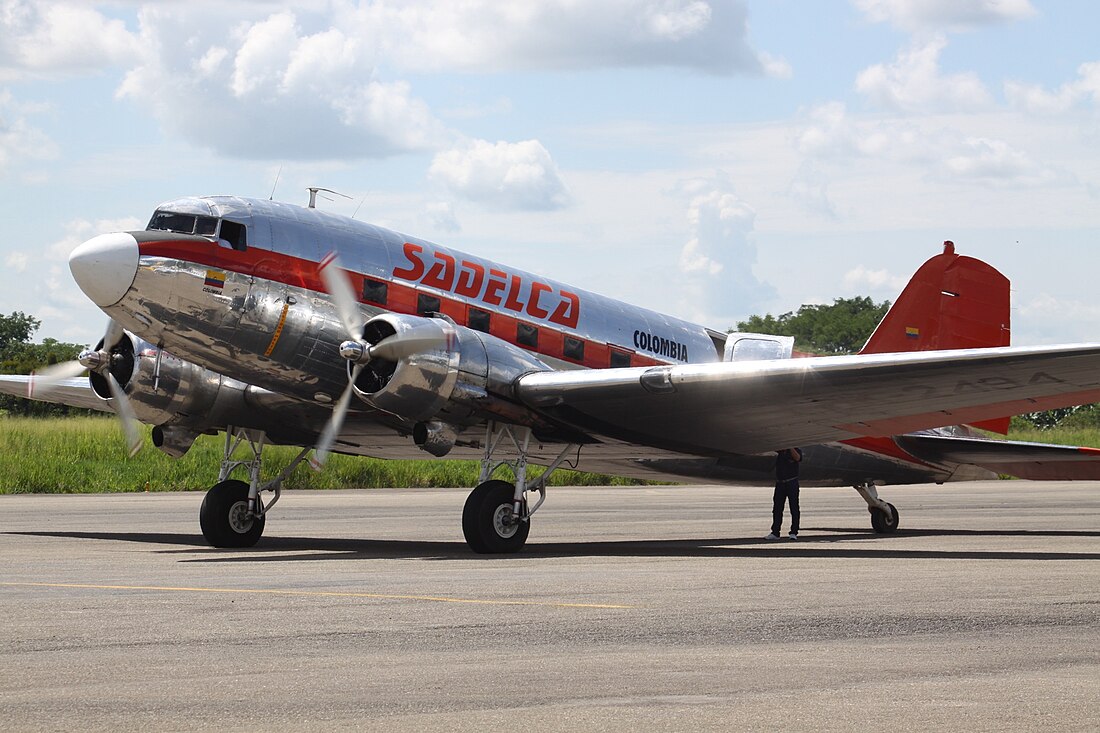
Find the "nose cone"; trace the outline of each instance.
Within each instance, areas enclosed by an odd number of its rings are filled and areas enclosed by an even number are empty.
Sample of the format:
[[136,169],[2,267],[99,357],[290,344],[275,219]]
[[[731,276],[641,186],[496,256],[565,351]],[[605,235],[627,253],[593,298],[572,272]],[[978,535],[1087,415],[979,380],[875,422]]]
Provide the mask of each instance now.
[[69,257],[69,266],[74,279],[85,294],[98,306],[105,307],[118,303],[133,284],[137,271],[139,252],[136,239],[128,233],[120,232],[100,235],[80,244]]

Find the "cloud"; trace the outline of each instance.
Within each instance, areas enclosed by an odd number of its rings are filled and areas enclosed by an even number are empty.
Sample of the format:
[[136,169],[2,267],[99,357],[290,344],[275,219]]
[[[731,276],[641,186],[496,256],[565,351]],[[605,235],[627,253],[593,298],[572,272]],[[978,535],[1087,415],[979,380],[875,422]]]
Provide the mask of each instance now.
[[908,277],[894,275],[886,270],[871,270],[862,265],[858,265],[844,274],[843,281],[844,287],[852,291],[856,291],[869,288],[873,291],[883,291],[893,294],[900,293],[908,282]]
[[946,158],[944,162],[947,173],[955,178],[978,179],[997,184],[1028,185],[1045,185],[1059,182],[1064,176],[1051,167],[1040,164],[1025,153],[1015,149],[1005,141],[982,138],[968,138],[962,144],[958,152]]
[[85,75],[105,68],[126,64],[137,50],[137,40],[121,20],[109,19],[84,3],[36,2],[25,0],[0,0],[0,81],[39,76]]
[[368,3],[349,10],[341,19],[342,27],[354,28],[357,36],[369,38],[396,67],[416,71],[452,70],[487,72],[522,69],[578,69],[667,66],[692,68],[719,74],[745,73],[782,75],[790,71],[784,62],[753,50],[747,39],[747,12],[741,0],[609,0],[587,3],[570,0],[516,0],[504,4],[495,0],[424,0],[410,3]]
[[7,90],[0,89],[0,175],[11,164],[20,159],[43,160],[57,157],[58,149],[55,143],[44,133],[31,125],[27,119],[27,115],[41,110],[33,105],[27,105],[17,102]]
[[690,195],[687,211],[690,237],[680,252],[679,268],[686,281],[685,292],[691,293],[692,300],[684,309],[696,311],[695,317],[721,328],[732,326],[736,320],[751,313],[764,301],[775,296],[774,288],[759,281],[752,271],[756,261],[756,246],[751,240],[756,213],[746,202],[730,191],[725,181],[693,180],[683,185],[684,192]]
[[424,215],[432,227],[437,231],[449,234],[454,234],[462,231],[453,207],[450,202],[430,202],[424,208]]
[[854,5],[873,22],[887,22],[896,27],[909,32],[928,31],[951,31],[970,30],[986,26],[1026,19],[1037,13],[1029,0],[853,0]]
[[429,170],[429,177],[445,186],[455,195],[497,208],[517,210],[549,210],[561,208],[568,204],[569,196],[549,152],[538,140],[528,140],[515,143],[475,140],[435,155]]
[[45,259],[53,261],[66,261],[73,250],[84,241],[103,233],[141,230],[145,228],[146,222],[133,217],[126,217],[117,219],[106,219],[92,220],[80,219],[68,221],[64,225],[65,235],[45,248]]
[[285,10],[259,20],[239,19],[237,6],[193,9],[180,5],[144,6],[140,13],[141,52],[117,93],[152,112],[167,129],[194,144],[231,157],[279,159],[339,159],[388,156],[406,152],[437,149],[453,137],[404,81],[382,81],[376,70],[377,49],[332,24],[332,17]]
[[14,252],[6,255],[4,262],[6,267],[11,270],[20,273],[25,272],[30,261],[30,257],[28,253],[24,252]]
[[1033,85],[1011,80],[1005,82],[1004,86],[1006,99],[1014,107],[1028,112],[1051,115],[1064,113],[1077,106],[1091,101],[1095,105],[1100,103],[1100,62],[1090,62],[1079,65],[1076,79],[1061,85],[1057,90],[1049,92],[1039,85]]
[[966,73],[943,75],[939,67],[939,56],[948,43],[942,35],[926,41],[918,42],[899,52],[893,63],[874,65],[860,72],[856,80],[856,90],[881,107],[892,110],[917,112],[987,109],[992,103],[992,98],[976,74]]

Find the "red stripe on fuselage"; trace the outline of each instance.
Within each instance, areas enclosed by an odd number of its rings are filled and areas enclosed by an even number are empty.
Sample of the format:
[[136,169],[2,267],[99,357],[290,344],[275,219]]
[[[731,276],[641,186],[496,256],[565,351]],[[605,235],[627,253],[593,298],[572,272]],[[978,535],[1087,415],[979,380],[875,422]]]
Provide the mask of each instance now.
[[[361,302],[401,314],[417,315],[418,293],[428,294],[440,300],[440,311],[461,325],[468,325],[469,307],[491,312],[490,334],[525,350],[592,368],[609,368],[611,348],[609,344],[594,341],[570,334],[584,343],[584,359],[579,361],[564,356],[564,337],[567,332],[543,322],[532,322],[517,318],[480,300],[470,303],[437,291],[422,290],[394,279],[383,279],[388,289],[387,304],[372,303],[363,299],[365,275],[346,269],[356,298]],[[139,242],[139,255],[180,260],[237,274],[254,277],[321,293],[327,292],[319,273],[320,263],[259,248],[250,248],[244,251],[231,250],[209,242],[164,240]],[[539,345],[533,348],[517,343],[517,329],[521,322],[536,326],[539,334]],[[617,350],[630,354],[631,366],[650,366],[668,363],[616,345]]]

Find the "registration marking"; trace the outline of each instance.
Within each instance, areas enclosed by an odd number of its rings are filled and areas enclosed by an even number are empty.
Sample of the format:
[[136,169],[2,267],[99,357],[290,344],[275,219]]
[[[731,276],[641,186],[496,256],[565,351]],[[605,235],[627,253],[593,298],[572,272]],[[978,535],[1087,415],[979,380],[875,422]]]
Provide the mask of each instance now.
[[445,603],[510,606],[525,606],[596,609],[632,609],[636,606],[611,604],[597,604],[511,600],[497,600],[415,595],[330,591],[304,591],[269,589],[245,589],[220,588],[89,584],[17,582],[0,582],[0,586],[108,590],[177,592],[239,594],[276,595],[310,597],[328,597],[361,598],[388,600],[408,600]]

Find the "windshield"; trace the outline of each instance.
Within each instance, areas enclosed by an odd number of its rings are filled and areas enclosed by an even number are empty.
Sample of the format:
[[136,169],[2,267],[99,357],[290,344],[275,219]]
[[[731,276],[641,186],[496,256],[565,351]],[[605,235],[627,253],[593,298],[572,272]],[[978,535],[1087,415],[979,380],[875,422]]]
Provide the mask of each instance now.
[[217,229],[218,219],[211,217],[157,210],[148,224],[147,230],[156,230],[169,231],[186,234],[194,234],[202,236],[213,236]]

